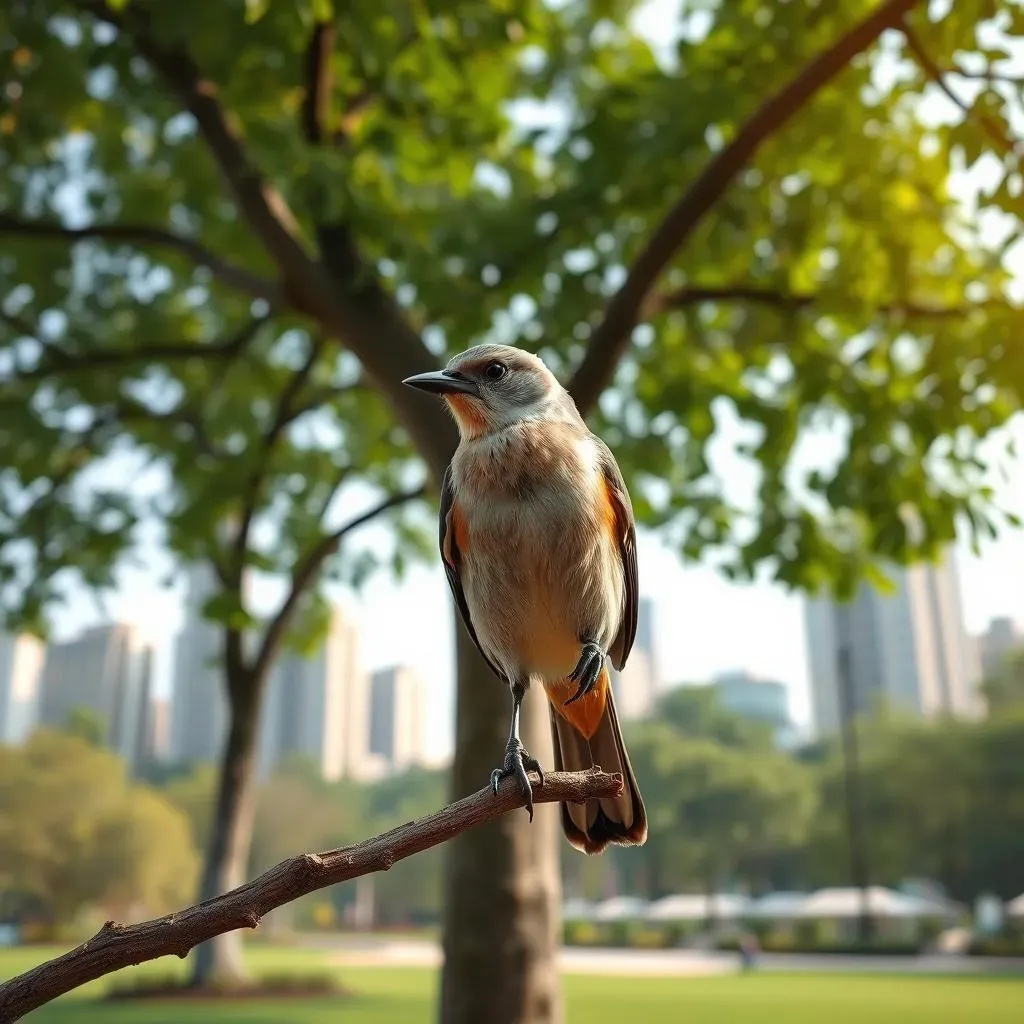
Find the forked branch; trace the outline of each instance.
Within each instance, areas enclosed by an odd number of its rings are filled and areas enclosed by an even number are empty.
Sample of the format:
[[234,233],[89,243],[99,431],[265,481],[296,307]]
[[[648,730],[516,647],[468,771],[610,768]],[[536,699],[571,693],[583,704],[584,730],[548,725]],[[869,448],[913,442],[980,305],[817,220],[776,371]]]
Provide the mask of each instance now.
[[[93,938],[67,953],[30,970],[0,985],[0,1024],[8,1024],[65,993],[122,968],[172,954],[184,958],[192,948],[217,935],[243,928],[255,928],[267,913],[313,891],[392,867],[396,862],[440,844],[476,826],[491,822],[509,811],[523,807],[526,801],[513,780],[505,779],[495,796],[488,787],[435,813],[353,846],[321,853],[302,854],[286,860],[255,879],[219,897],[156,920],[130,925],[107,922]],[[544,784],[533,783],[534,802],[576,802],[621,794],[623,777],[594,768],[587,772],[546,774]]]
[[831,46],[812,60],[750,117],[729,145],[720,150],[672,209],[666,215],[631,268],[624,283],[607,304],[602,320],[592,333],[587,352],[568,387],[583,414],[589,412],[608,383],[625,350],[642,311],[661,274],[762,145],[778,131],[860,53],[867,49],[886,29],[897,28],[919,0],[887,0]]

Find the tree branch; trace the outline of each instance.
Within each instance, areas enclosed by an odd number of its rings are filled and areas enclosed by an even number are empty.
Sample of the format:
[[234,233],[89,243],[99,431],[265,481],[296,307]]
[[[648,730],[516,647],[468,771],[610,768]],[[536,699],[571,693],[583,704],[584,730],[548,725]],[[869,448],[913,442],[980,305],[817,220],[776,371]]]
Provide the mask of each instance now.
[[307,142],[313,145],[322,143],[326,136],[331,94],[333,85],[330,63],[336,34],[333,22],[319,20],[314,27],[305,55],[305,69],[306,75],[305,96],[302,106],[302,125]]
[[115,419],[127,424],[134,423],[162,424],[173,427],[184,426],[190,431],[192,439],[202,454],[219,461],[224,459],[226,454],[215,446],[198,411],[180,407],[167,412],[155,412],[143,403],[135,400],[122,398],[109,407]]
[[33,368],[17,374],[17,380],[39,380],[58,374],[88,373],[98,369],[128,365],[143,362],[168,362],[191,359],[230,359],[240,354],[271,317],[267,316],[252,318],[223,340],[211,345],[205,345],[175,342],[157,342],[120,349],[99,349],[88,354],[76,355],[61,350],[52,343],[40,338],[38,330],[20,320],[14,321],[5,315],[3,319],[22,333],[40,342],[48,356]]
[[350,383],[338,385],[327,385],[309,390],[306,400],[294,408],[291,417],[292,422],[344,395],[359,390],[364,387],[364,382],[358,379]]
[[[343,145],[349,141],[352,132],[357,125],[361,114],[377,100],[381,98],[383,83],[379,80],[373,82],[359,61],[359,55],[357,47],[352,53],[360,66],[359,70],[360,76],[366,83],[362,88],[348,99],[341,116],[339,126],[333,134],[333,142],[337,145]],[[415,28],[405,34],[394,51],[387,59],[388,65],[392,64],[412,46],[421,37]]]
[[401,378],[436,367],[436,362],[418,335],[391,302],[379,302],[370,308],[353,301],[343,278],[340,287],[327,264],[310,256],[293,214],[280,192],[265,180],[249,154],[242,134],[231,125],[215,83],[205,77],[185,49],[163,44],[151,30],[144,6],[130,3],[117,12],[102,0],[76,0],[79,7],[120,30],[169,86],[195,120],[200,135],[223,176],[241,214],[280,271],[288,297],[295,307],[343,339],[393,406],[438,480],[454,446],[455,435],[451,420],[436,403],[415,397],[401,383]]
[[975,121],[1004,154],[1016,156],[1019,148],[1018,143],[1009,138],[999,125],[982,111],[978,111],[966,102],[952,89],[947,80],[947,72],[937,64],[928,52],[917,32],[905,22],[900,26],[910,50],[921,69],[964,114],[967,119]]
[[8,214],[0,214],[0,235],[53,240],[62,239],[72,243],[89,239],[105,240],[114,243],[175,251],[187,257],[195,264],[207,268],[213,276],[226,285],[253,296],[264,299],[274,306],[280,306],[285,298],[278,282],[254,273],[227,261],[197,241],[157,227],[139,224],[97,224],[73,229],[54,221],[24,219]]
[[321,335],[310,341],[310,350],[304,363],[290,378],[282,391],[273,421],[264,439],[258,460],[243,490],[240,526],[234,543],[235,565],[237,576],[236,583],[240,587],[252,522],[255,517],[260,490],[266,476],[267,464],[278,441],[294,418],[293,403],[310,375],[325,346],[325,340]]
[[569,389],[584,415],[593,407],[626,349],[644,303],[663,271],[764,142],[774,135],[822,88],[830,82],[853,58],[872,44],[885,29],[898,27],[905,14],[920,0],[886,0],[869,16],[803,68],[798,75],[764,103],[746,122],[732,142],[717,154],[685,194],[667,214],[632,267],[624,283],[607,304],[603,318],[594,331],[584,359],[571,380]]
[[[782,310],[793,310],[809,307],[820,301],[822,296],[811,293],[791,293],[753,285],[741,285],[707,286],[688,285],[652,297],[644,307],[645,316],[652,316],[667,310],[684,308],[701,303],[744,303],[765,305]],[[956,319],[968,316],[974,312],[993,308],[1010,309],[1011,305],[1002,301],[994,300],[953,306],[933,306],[912,302],[894,302],[881,304],[875,308],[878,313],[914,318]]]
[[306,250],[294,215],[280,192],[265,180],[251,159],[241,135],[230,123],[215,83],[203,75],[187,51],[163,43],[151,30],[148,15],[136,4],[115,12],[104,0],[77,0],[79,6],[115,27],[134,43],[136,49],[164,80],[195,120],[197,127],[249,226],[259,238],[286,278],[290,293],[301,299],[311,290],[322,286],[320,269]]
[[[281,863],[255,879],[219,897],[159,919],[133,925],[107,922],[93,938],[71,951],[0,985],[0,1021],[14,1021],[65,993],[122,968],[172,954],[184,958],[193,947],[219,934],[243,928],[255,928],[267,913],[306,894],[370,873],[390,869],[396,862],[440,844],[526,804],[514,780],[505,779],[496,795],[487,787],[431,815],[350,847],[319,853],[301,854]],[[534,781],[533,794],[535,802],[579,802],[622,794],[622,777],[593,768],[585,773],[548,772],[542,785]]]
[[1024,77],[1016,76],[998,72],[988,69],[976,72],[969,71],[959,66],[955,66],[949,69],[948,73],[962,79],[1009,85],[1017,89],[1024,88]]
[[386,512],[419,498],[426,494],[426,484],[416,488],[391,495],[323,537],[298,563],[293,573],[289,592],[277,614],[267,627],[254,663],[254,670],[258,675],[275,655],[297,610],[300,600],[315,580],[324,562],[336,552],[347,535]]

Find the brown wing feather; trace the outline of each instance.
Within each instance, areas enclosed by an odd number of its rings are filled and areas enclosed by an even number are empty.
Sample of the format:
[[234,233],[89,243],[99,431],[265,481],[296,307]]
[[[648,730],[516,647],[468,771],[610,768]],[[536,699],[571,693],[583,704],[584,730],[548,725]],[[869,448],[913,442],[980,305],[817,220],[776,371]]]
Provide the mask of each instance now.
[[484,652],[473,625],[460,578],[461,556],[452,522],[452,513],[455,507],[455,498],[450,465],[445,473],[441,492],[439,522],[439,544],[442,560],[449,585],[467,631],[490,669],[500,679],[504,679],[502,674]]
[[631,502],[625,483],[614,456],[603,442],[596,438],[600,455],[600,463],[609,496],[615,509],[619,540],[619,548],[624,576],[625,595],[622,621],[610,651],[613,666],[619,671],[623,669],[635,640],[638,614],[638,574],[635,523]]

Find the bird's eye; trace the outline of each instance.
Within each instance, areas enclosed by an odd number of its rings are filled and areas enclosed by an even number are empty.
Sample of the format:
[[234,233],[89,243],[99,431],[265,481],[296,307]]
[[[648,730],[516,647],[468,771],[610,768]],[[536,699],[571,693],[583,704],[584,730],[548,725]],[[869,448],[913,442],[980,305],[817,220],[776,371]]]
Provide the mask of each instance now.
[[489,364],[484,371],[484,377],[490,381],[496,381],[501,379],[507,374],[507,367],[498,360]]

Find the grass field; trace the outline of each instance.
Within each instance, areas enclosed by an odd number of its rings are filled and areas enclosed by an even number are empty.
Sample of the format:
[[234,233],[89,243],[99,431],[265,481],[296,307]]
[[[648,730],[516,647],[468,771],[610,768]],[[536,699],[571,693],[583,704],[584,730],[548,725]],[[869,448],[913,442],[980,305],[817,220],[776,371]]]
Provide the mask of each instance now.
[[[570,976],[565,979],[566,1024],[620,1024],[644,1021],[653,1024],[776,1024],[967,1024],[976,1020],[985,1024],[1020,1024],[1024,1019],[1024,980],[1000,978],[948,978],[829,975],[756,975],[697,978],[618,978],[603,976]],[[423,1024],[432,1021],[437,979],[433,971],[398,968],[340,968],[337,975],[353,993],[345,999],[296,1001],[121,1004],[97,1001],[104,984],[92,985],[26,1017],[33,1024],[276,1024]],[[253,948],[249,954],[254,970],[281,973],[294,969],[310,973],[327,964],[319,953]],[[52,950],[0,950],[0,978],[9,977],[52,955]],[[161,962],[131,970],[164,975],[181,967],[178,961]]]

